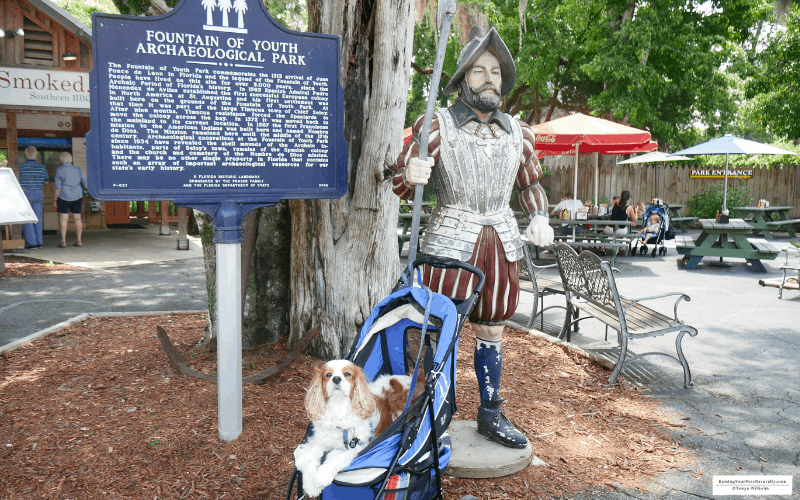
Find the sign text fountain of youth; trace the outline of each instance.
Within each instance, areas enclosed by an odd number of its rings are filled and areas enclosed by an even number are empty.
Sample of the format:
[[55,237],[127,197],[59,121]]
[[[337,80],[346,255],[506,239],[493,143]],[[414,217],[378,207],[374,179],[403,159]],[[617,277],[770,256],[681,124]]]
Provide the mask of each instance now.
[[94,68],[91,74],[91,130],[87,135],[87,148],[90,153],[90,193],[100,200],[171,200],[213,212],[218,203],[231,200],[251,208],[277,203],[281,199],[340,198],[346,191],[347,144],[343,137],[343,94],[339,81],[339,37],[295,32],[282,28],[270,18],[262,2],[250,0],[184,0],[170,12],[158,18],[94,14]]

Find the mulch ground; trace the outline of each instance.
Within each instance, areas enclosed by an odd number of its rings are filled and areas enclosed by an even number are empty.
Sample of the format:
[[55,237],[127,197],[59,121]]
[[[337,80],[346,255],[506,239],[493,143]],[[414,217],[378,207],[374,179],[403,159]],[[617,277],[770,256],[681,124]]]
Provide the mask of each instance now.
[[[215,372],[215,353],[197,344],[206,322],[201,314],[149,317],[91,318],[0,357],[0,497],[18,499],[282,499],[293,467],[293,451],[303,436],[307,422],[302,410],[303,393],[317,360],[303,355],[279,376],[261,385],[243,385],[244,433],[230,444],[218,440],[215,384],[183,376],[171,365],[156,336],[156,325],[163,325],[175,345],[194,369],[208,374]],[[458,499],[469,493],[481,499],[566,497],[579,490],[608,487],[645,488],[654,475],[692,463],[692,457],[668,432],[683,425],[679,417],[661,413],[656,403],[626,383],[607,389],[608,372],[575,353],[520,331],[507,328],[504,341],[506,414],[529,436],[535,455],[548,463],[505,478],[483,480],[448,478],[444,481],[445,499]],[[474,336],[468,323],[463,330],[458,362],[458,419],[475,419],[478,388],[472,368]],[[243,352],[244,376],[268,368],[285,353],[279,342]]]
[[58,273],[74,271],[81,271],[86,269],[81,267],[23,256],[11,255],[4,255],[6,270],[0,273],[0,278],[5,277],[12,277],[34,275],[50,273]]

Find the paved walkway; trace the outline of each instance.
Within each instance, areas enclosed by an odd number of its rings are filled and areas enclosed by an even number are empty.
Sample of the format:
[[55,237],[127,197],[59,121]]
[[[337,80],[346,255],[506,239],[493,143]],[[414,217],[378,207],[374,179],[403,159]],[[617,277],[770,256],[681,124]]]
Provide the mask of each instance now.
[[[163,311],[206,310],[207,306],[202,251],[199,240],[191,239],[189,250],[177,251],[177,237],[174,233],[168,236],[159,236],[159,226],[152,225],[138,229],[114,229],[83,232],[83,247],[56,248],[60,238],[55,235],[45,235],[43,248],[14,254],[80,266],[86,270],[76,272],[0,279],[0,346],[42,330],[82,313],[97,312]],[[74,234],[69,234],[69,242],[73,242]]]
[[[769,273],[755,273],[746,268],[744,260],[732,259],[730,268],[717,268],[704,263],[696,270],[677,269],[678,256],[673,245],[668,242],[668,255],[663,257],[624,257],[617,259],[616,266],[620,271],[617,282],[620,293],[630,298],[652,296],[672,292],[685,292],[692,300],[678,305],[679,318],[699,330],[697,337],[684,336],[683,349],[692,371],[695,387],[689,391],[682,387],[682,369],[678,363],[661,357],[651,357],[633,365],[635,369],[629,377],[662,404],[665,411],[682,417],[687,426],[674,434],[682,444],[696,453],[699,462],[688,472],[674,472],[658,477],[647,493],[631,491],[602,492],[584,497],[601,499],[610,498],[675,499],[712,498],[712,476],[717,475],[794,475],[793,499],[800,497],[800,353],[800,291],[784,291],[784,299],[779,301],[777,288],[759,286],[758,279],[780,277],[780,260],[764,263]],[[598,321],[581,322],[581,333],[572,337],[573,343],[600,357],[616,358],[616,336],[612,330],[606,343],[604,328]],[[674,352],[674,335],[630,343],[632,353],[648,351],[656,344],[662,352]],[[515,321],[526,324],[532,307],[531,294],[524,294]],[[651,303],[669,315],[674,299],[661,299]],[[553,310],[544,321],[560,325],[564,317]],[[565,301],[563,296],[547,297],[546,306]],[[775,243],[782,247],[789,244],[787,238],[778,238]],[[761,495],[738,498],[769,498]]]
[[[617,260],[619,290],[631,298],[681,291],[693,299],[679,304],[679,317],[699,330],[697,338],[685,337],[683,346],[695,380],[694,390],[682,389],[682,370],[676,362],[649,357],[627,375],[661,403],[665,411],[684,417],[687,427],[675,433],[675,437],[697,454],[698,462],[690,472],[674,472],[657,477],[647,493],[621,490],[586,493],[583,498],[610,499],[679,499],[712,498],[713,475],[794,475],[793,496],[780,498],[800,499],[800,313],[800,291],[786,290],[782,301],[777,298],[777,289],[758,286],[758,279],[779,276],[779,261],[766,262],[767,275],[752,272],[740,261],[728,269],[702,265],[696,270],[677,269],[675,247],[670,245],[667,257],[624,257]],[[45,237],[46,248],[25,255],[84,266],[86,271],[66,274],[0,279],[0,346],[84,312],[195,310],[206,309],[202,257],[198,241],[191,242],[189,251],[176,251],[176,236],[158,236],[157,226],[142,229],[121,229],[85,232],[83,248],[55,249],[56,237]],[[603,327],[584,321],[579,335],[573,335],[573,343],[600,357],[614,355],[614,344],[605,342]],[[525,325],[532,305],[530,294],[523,294],[515,321]],[[641,340],[669,352],[674,349],[673,338]],[[555,312],[546,316],[546,322],[560,325],[562,319]],[[671,312],[673,300],[663,300],[654,306]],[[547,305],[557,303],[559,297],[548,297]],[[777,245],[788,245],[788,239],[778,238]],[[630,349],[637,352],[636,341]]]

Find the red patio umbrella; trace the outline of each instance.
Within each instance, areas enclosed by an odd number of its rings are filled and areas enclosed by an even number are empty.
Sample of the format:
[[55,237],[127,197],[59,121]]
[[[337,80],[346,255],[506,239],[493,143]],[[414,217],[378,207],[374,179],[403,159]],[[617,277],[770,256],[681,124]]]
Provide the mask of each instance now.
[[[599,118],[578,113],[532,126],[535,137],[535,148],[540,155],[575,154],[574,191],[577,195],[577,183],[578,155],[591,153],[608,154],[623,154],[637,152],[648,152],[657,150],[657,144],[652,140],[649,132]],[[595,205],[597,204],[598,190],[597,161],[595,167]]]

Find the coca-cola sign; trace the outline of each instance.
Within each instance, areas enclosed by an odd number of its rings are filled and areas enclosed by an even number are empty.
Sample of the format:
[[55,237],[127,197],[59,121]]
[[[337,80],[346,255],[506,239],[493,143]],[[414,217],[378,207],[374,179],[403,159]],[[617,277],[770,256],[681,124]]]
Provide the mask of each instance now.
[[539,143],[555,143],[556,141],[556,135],[554,134],[550,134],[548,135],[540,135],[536,136],[536,142]]

